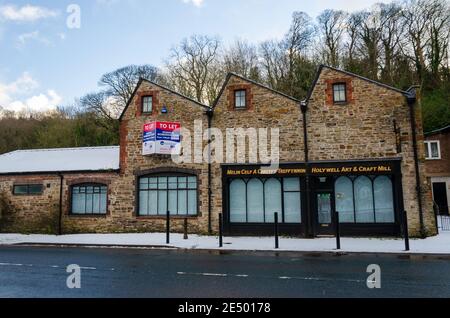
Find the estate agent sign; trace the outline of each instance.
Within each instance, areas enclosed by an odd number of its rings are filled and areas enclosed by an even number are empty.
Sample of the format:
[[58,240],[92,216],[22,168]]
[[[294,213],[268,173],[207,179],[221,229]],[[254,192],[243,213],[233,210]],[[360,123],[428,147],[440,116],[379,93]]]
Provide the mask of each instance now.
[[181,139],[180,134],[181,124],[174,122],[152,122],[144,125],[143,130],[143,155],[161,154],[165,154],[169,155],[174,154],[179,154],[181,145],[180,144]]

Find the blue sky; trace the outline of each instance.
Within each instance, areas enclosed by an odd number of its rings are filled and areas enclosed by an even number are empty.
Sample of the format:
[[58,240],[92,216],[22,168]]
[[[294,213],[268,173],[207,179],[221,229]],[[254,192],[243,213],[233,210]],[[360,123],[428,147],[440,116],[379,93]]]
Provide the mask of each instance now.
[[[305,11],[314,18],[325,8],[341,9],[351,11],[362,9],[380,1],[372,0],[318,0],[312,1],[290,0],[72,0],[44,0],[38,1],[0,0],[0,106],[14,110],[26,108],[37,110],[48,110],[60,104],[66,105],[86,93],[97,90],[97,81],[102,74],[129,64],[150,64],[161,67],[171,47],[185,37],[194,34],[218,35],[226,45],[239,38],[256,43],[267,39],[280,37],[289,29],[292,11]],[[81,28],[68,28],[66,23],[69,16],[67,9],[70,4],[77,4],[81,10]]]

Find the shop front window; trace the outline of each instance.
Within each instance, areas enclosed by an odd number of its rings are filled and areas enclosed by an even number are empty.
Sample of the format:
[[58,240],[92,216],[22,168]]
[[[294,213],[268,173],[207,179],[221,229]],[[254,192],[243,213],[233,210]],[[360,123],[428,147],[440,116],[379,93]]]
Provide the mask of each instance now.
[[157,176],[144,176],[139,179],[139,207],[138,212],[139,216],[149,216],[166,215],[167,211],[172,215],[197,215],[197,177],[184,175],[159,175]]
[[335,183],[335,193],[336,209],[339,213],[341,223],[395,223],[393,195],[393,187],[392,180],[387,176],[370,177],[366,176],[360,176],[358,177],[339,177]]
[[301,199],[300,178],[271,178],[267,179],[261,178],[253,178],[249,179],[236,179],[232,180],[229,186],[230,223],[274,223],[274,213],[279,213],[279,222],[288,223],[301,223]]

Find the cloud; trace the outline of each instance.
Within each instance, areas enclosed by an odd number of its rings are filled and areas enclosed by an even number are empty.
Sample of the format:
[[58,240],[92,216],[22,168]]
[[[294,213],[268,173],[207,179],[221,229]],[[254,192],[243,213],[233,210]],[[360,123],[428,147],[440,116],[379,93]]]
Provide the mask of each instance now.
[[55,110],[60,103],[62,102],[62,98],[53,90],[48,90],[45,94],[43,93],[31,97],[23,101],[20,100],[14,101],[4,108],[7,110],[18,111],[46,111]]
[[188,4],[192,4],[197,7],[201,7],[204,1],[205,0],[182,0],[183,2]]
[[17,48],[22,48],[30,41],[36,41],[42,43],[46,45],[50,45],[51,41],[45,37],[41,36],[39,32],[40,31],[35,31],[31,32],[22,34],[17,37]]
[[5,84],[0,83],[0,106],[7,110],[14,111],[45,111],[54,110],[62,102],[62,98],[54,90],[50,89],[44,93],[32,94],[39,86],[39,83],[31,77],[30,73],[24,72],[18,79],[11,83]]
[[18,7],[14,5],[5,5],[0,7],[0,19],[17,22],[33,22],[42,19],[59,16],[59,11],[53,10],[43,7],[29,5],[21,6],[23,7]]

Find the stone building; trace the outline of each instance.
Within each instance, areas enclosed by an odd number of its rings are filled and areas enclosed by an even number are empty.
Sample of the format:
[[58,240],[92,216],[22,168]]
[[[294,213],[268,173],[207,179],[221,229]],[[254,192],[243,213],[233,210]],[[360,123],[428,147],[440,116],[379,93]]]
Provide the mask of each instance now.
[[[424,173],[425,150],[421,119],[420,99],[414,88],[404,91],[329,66],[321,66],[305,100],[298,100],[235,74],[228,75],[217,99],[213,105],[204,105],[156,83],[141,79],[120,118],[120,148],[108,148],[111,152],[108,156],[113,162],[91,159],[83,169],[75,166],[76,156],[70,156],[70,150],[59,150],[66,158],[53,158],[54,151],[41,151],[58,163],[51,169],[29,169],[25,163],[35,156],[30,151],[18,169],[14,152],[0,156],[0,200],[7,209],[0,221],[0,231],[53,232],[67,233],[90,232],[135,232],[164,230],[167,210],[171,215],[171,229],[181,231],[186,218],[191,233],[218,233],[219,215],[223,215],[224,229],[228,235],[257,235],[272,234],[274,219],[278,217],[280,233],[310,237],[333,234],[338,215],[343,235],[366,236],[399,236],[405,210],[411,236],[427,236],[436,234],[435,219],[432,210],[431,189]],[[179,157],[162,154],[142,153],[147,145],[147,127],[157,130],[169,126],[181,128],[181,152]],[[86,154],[100,152],[106,148],[84,149]],[[168,146],[164,140],[159,146]]]
[[432,185],[433,199],[438,213],[442,215],[448,215],[450,207],[450,126],[445,127],[425,134],[426,172],[426,176],[429,178]]

